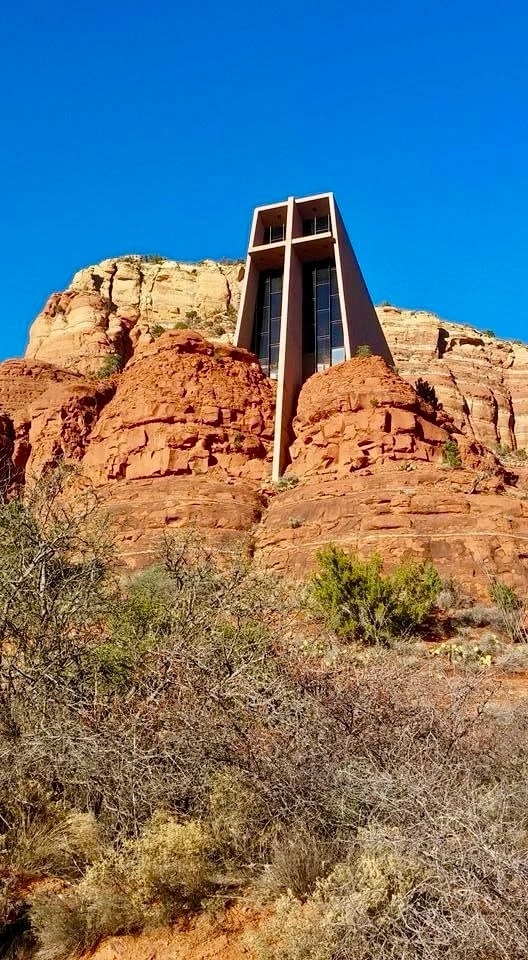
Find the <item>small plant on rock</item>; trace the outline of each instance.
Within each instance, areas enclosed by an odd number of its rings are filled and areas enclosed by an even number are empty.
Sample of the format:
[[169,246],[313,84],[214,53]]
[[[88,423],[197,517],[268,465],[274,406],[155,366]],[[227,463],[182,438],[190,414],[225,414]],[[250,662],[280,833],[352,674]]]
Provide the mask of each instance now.
[[355,353],[355,357],[362,358],[367,358],[372,356],[372,350],[370,346],[366,344],[361,344],[356,348]]
[[104,359],[99,369],[94,376],[98,379],[106,379],[111,377],[120,372],[123,366],[123,361],[119,354],[115,353],[109,353]]
[[280,492],[294,488],[299,482],[299,478],[293,474],[289,475],[280,477],[278,481],[274,485],[276,490]]
[[445,442],[442,447],[443,463],[453,469],[457,469],[461,467],[462,463],[459,449],[457,441],[451,438]]
[[431,406],[434,410],[438,410],[442,409],[442,405],[438,400],[435,389],[428,381],[419,377],[415,384],[415,390],[419,397]]

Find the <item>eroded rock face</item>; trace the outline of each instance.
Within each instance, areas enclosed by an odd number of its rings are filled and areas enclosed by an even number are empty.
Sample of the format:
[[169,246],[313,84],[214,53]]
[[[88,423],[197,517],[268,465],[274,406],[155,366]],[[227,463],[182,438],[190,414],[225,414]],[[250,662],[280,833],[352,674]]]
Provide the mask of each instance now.
[[420,400],[413,388],[390,370],[380,357],[354,359],[310,378],[301,390],[293,426],[296,439],[291,449],[292,466],[288,469],[298,477],[317,475],[322,472],[326,475],[345,476],[357,470],[380,469],[398,462],[430,463],[441,462],[443,445],[450,439],[456,439],[462,461],[470,467],[495,471],[499,468],[496,457],[475,441],[468,439],[443,411],[436,411],[428,404]]
[[[296,488],[278,493],[269,486],[275,388],[249,353],[204,339],[200,331],[152,329],[199,307],[210,327],[237,302],[240,280],[214,264],[201,266],[149,264],[144,277],[139,261],[109,261],[78,274],[69,290],[53,298],[33,328],[29,353],[53,357],[61,367],[35,359],[8,362],[0,367],[0,448],[10,469],[22,479],[62,460],[77,462],[83,479],[98,489],[118,531],[121,554],[131,566],[152,563],[164,529],[194,524],[209,539],[254,535],[257,555],[266,565],[305,576],[319,547],[331,540],[367,553],[377,548],[390,564],[408,553],[433,559],[444,575],[458,578],[474,593],[487,591],[488,575],[503,576],[515,585],[527,584],[528,468],[519,466],[519,480],[503,468],[487,444],[528,445],[528,350],[460,326],[443,324],[431,315],[380,307],[380,315],[401,376],[388,369],[379,358],[356,359],[311,378],[300,391],[288,474],[299,478]],[[105,381],[78,371],[94,369],[109,352],[118,352],[125,365],[123,372]],[[409,386],[420,376],[434,385],[444,410],[435,411]],[[448,438],[457,440],[462,466],[452,471],[443,464],[442,449]]]
[[270,473],[274,409],[274,386],[263,374],[253,355],[228,345],[208,343],[198,332],[168,332],[151,344],[139,348],[124,372],[102,381],[36,361],[11,361],[0,365],[0,482],[9,486],[14,477],[19,484],[62,462],[78,466],[77,485],[95,487],[114,527],[121,559],[130,566],[146,566],[156,559],[165,529],[192,526],[211,543],[246,536],[261,516],[263,502],[259,482]]
[[44,363],[15,360],[0,364],[0,414],[4,423],[4,434],[9,437],[9,461],[5,467],[14,483],[23,483],[27,477],[39,475],[44,469],[52,467],[63,461],[79,463],[85,452],[89,436],[101,410],[113,394],[114,381],[101,382]]
[[102,413],[92,434],[89,448],[83,462],[84,471],[98,484],[114,480],[136,480],[170,476],[194,476],[213,472],[220,478],[237,477],[260,480],[270,472],[274,408],[274,386],[263,374],[253,355],[227,345],[213,345],[196,332],[167,332],[154,343],[139,350],[125,370],[117,379],[117,391]]
[[[299,481],[295,487],[271,498],[268,509],[256,533],[257,555],[265,565],[297,572],[301,577],[313,566],[318,549],[331,541],[366,555],[378,550],[389,566],[408,555],[432,560],[445,577],[453,576],[472,593],[488,593],[488,577],[499,575],[524,588],[528,582],[527,541],[528,501],[513,476],[504,471],[494,454],[463,435],[443,412],[437,413],[420,401],[415,392],[378,358],[356,359],[311,378],[302,388],[294,425],[296,439],[292,449],[292,463],[286,473]],[[443,463],[442,448],[447,439],[457,440],[463,465],[452,470]]]
[[528,448],[528,345],[500,339],[465,325],[450,323],[424,311],[410,311],[388,306],[378,308],[378,314],[400,375],[413,385],[420,376],[432,384],[446,411],[466,434],[492,446],[498,443],[511,448]]
[[161,259],[157,262],[132,256],[106,260],[78,272],[65,292],[52,295],[31,327],[26,356],[87,373],[96,373],[107,355],[115,352],[125,364],[138,347],[150,343],[161,330],[194,326],[202,322],[208,332],[225,339],[232,334],[239,301],[243,267],[240,263],[219,264],[212,261],[204,261],[198,265]]

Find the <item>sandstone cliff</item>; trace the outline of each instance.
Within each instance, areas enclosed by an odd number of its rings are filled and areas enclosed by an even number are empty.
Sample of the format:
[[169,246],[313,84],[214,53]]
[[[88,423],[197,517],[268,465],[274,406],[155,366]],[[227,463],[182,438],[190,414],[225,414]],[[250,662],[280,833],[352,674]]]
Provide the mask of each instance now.
[[[52,295],[31,328],[26,358],[50,362],[66,369],[95,374],[108,354],[116,354],[125,365],[139,348],[153,341],[163,329],[193,327],[217,339],[228,341],[233,332],[244,270],[243,264],[206,261],[196,265],[160,259],[131,256],[107,260],[79,271],[65,292]],[[431,313],[381,306],[377,310],[400,375],[413,385],[419,376],[433,384],[445,409],[465,434],[489,445],[500,444],[514,449],[528,447],[528,345],[505,341],[465,325],[444,321]]]
[[[285,489],[272,487],[270,480],[275,385],[264,376],[254,356],[229,344],[207,341],[199,331],[170,331],[138,343],[123,372],[103,380],[36,360],[10,361],[0,366],[0,441],[3,477],[19,483],[60,462],[76,463],[80,482],[95,486],[114,527],[122,560],[134,567],[154,562],[164,530],[193,525],[211,542],[241,537],[252,542],[258,558],[267,565],[303,577],[321,545],[331,540],[367,553],[378,550],[391,562],[409,554],[432,558],[445,576],[454,576],[473,593],[486,593],[488,575],[500,574],[516,585],[528,584],[528,484],[506,469],[496,456],[443,410],[435,410],[418,397],[413,388],[379,358],[356,358],[309,379],[301,391],[293,427],[295,435]],[[448,470],[443,462],[443,446],[449,438],[457,442],[462,465]]]

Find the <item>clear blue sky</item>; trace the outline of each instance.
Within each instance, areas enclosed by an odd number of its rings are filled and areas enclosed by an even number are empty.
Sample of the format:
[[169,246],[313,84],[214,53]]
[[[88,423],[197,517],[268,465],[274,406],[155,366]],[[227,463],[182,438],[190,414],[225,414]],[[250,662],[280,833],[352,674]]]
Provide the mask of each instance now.
[[294,195],[334,190],[374,300],[434,310],[444,317],[494,329],[497,334],[528,339],[526,293],[528,250],[528,12],[525,0],[445,0],[441,5],[415,0],[288,0],[200,2],[117,0],[15,0],[0,13],[2,146],[0,157],[2,196],[0,358],[23,352],[29,324],[50,293],[65,286],[76,269],[109,256],[132,252],[159,253],[178,259],[237,257],[244,254],[252,206]]

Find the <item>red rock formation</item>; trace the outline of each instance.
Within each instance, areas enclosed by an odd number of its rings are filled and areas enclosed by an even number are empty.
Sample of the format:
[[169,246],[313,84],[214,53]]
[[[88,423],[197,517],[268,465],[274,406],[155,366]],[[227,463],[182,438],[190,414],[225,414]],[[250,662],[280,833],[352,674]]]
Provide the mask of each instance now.
[[[276,494],[269,486],[274,390],[251,354],[226,345],[209,343],[198,332],[168,332],[137,350],[123,372],[105,382],[34,361],[11,361],[0,366],[0,450],[5,478],[15,472],[20,480],[62,460],[78,463],[81,481],[95,485],[116,528],[121,555],[131,565],[146,565],[154,559],[164,530],[192,525],[210,540],[255,535],[257,556],[267,565],[305,576],[320,546],[332,540],[367,553],[377,549],[391,562],[409,553],[432,558],[446,576],[454,576],[471,589],[485,591],[487,572],[506,576],[511,583],[528,583],[528,498],[491,452],[460,431],[444,411],[437,412],[418,398],[412,388],[376,358],[356,359],[310,378],[301,391],[294,426],[296,437],[287,474],[300,480],[296,488]],[[441,461],[444,442],[456,438],[463,463],[460,469],[450,469]],[[267,513],[263,515],[264,492],[270,493]]]
[[0,411],[8,424],[8,431],[12,436],[9,469],[14,480],[23,481],[27,475],[37,475],[45,468],[64,460],[79,462],[83,457],[90,433],[102,408],[112,395],[114,387],[111,382],[98,381],[44,363],[13,360],[0,364]]
[[[503,575],[518,586],[528,583],[528,502],[493,454],[460,433],[443,413],[437,414],[377,358],[353,360],[311,378],[302,388],[294,428],[297,437],[292,449],[292,464],[285,473],[300,480],[296,486],[272,498],[256,534],[257,555],[266,565],[303,574],[313,565],[317,550],[329,540],[365,554],[378,550],[390,565],[408,554],[432,559],[444,576],[453,576],[473,592],[487,593],[489,575]],[[453,470],[443,463],[442,445],[449,437],[458,441],[463,466]]]
[[133,480],[174,475],[196,475],[213,472],[219,477],[242,477],[257,480],[269,473],[273,427],[274,389],[251,354],[226,345],[208,343],[198,332],[166,332],[153,344],[138,352],[118,379],[116,392],[99,419],[91,437],[90,446],[83,463],[84,470],[97,484],[124,479]]

